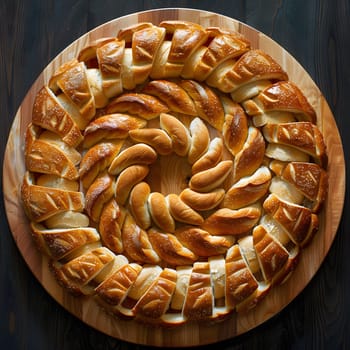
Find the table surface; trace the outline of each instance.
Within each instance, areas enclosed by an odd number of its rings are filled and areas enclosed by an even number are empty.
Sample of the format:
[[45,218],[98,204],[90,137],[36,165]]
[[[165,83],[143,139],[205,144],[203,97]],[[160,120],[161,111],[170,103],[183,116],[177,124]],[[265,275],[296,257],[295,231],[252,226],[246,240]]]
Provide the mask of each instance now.
[[[182,1],[119,1],[83,0],[74,2],[67,0],[56,1],[48,0],[1,0],[0,5],[0,106],[1,124],[0,153],[2,162],[8,136],[15,114],[25,95],[39,74],[56,55],[74,40],[97,26],[115,18],[135,12],[162,7],[178,7],[195,8],[211,11],[237,19],[253,27],[271,37],[297,59],[314,80],[327,100],[336,120],[343,142],[345,160],[350,156],[350,141],[347,135],[350,129],[350,119],[347,115],[350,105],[347,93],[350,89],[350,34],[348,30],[348,20],[350,16],[350,0],[310,0],[226,1],[222,0]],[[333,244],[318,272],[298,297],[271,319],[247,333],[219,343],[220,349],[304,349],[350,349],[350,267],[347,249],[350,245],[350,221],[348,213],[350,209],[349,195],[346,191],[343,216]],[[3,349],[146,349],[147,347],[127,343],[107,336],[91,328],[70,314],[51,298],[35,278],[25,263],[13,239],[7,222],[2,195],[0,205],[0,343]]]

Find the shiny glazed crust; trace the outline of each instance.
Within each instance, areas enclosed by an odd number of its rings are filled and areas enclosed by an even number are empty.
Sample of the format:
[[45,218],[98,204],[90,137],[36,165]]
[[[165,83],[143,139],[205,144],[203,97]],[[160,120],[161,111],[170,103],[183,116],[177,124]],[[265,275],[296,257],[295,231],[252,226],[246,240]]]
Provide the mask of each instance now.
[[296,84],[289,81],[286,73],[274,59],[260,50],[254,50],[242,35],[220,28],[206,28],[194,23],[179,21],[165,21],[157,25],[142,23],[121,30],[115,38],[104,38],[82,50],[77,58],[61,66],[37,95],[33,106],[32,121],[27,130],[25,149],[26,172],[22,186],[22,200],[38,248],[50,258],[52,271],[60,284],[75,295],[89,295],[112,314],[145,322],[175,326],[191,321],[221,320],[234,311],[243,312],[258,304],[272,287],[286,280],[295,268],[300,254],[318,230],[318,214],[327,195],[327,155],[323,137],[317,126],[316,113]]

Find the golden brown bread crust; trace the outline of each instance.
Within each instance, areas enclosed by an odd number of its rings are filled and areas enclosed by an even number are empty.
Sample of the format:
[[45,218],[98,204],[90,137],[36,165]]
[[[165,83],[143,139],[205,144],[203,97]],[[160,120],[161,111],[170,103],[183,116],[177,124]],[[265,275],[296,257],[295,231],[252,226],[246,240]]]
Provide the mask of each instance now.
[[230,160],[225,160],[220,162],[214,167],[208,170],[198,172],[192,176],[190,181],[189,186],[192,190],[200,192],[209,192],[221,186],[222,184],[232,171],[232,166],[233,162]]
[[88,284],[93,281],[106,268],[113,263],[114,257],[115,255],[105,247],[99,247],[77,257],[62,265],[54,262],[51,267],[59,283],[63,285],[74,293],[87,295],[88,294],[94,293],[94,288]]
[[134,311],[137,316],[141,318],[152,319],[157,320],[166,312],[169,307],[171,301],[171,297],[175,289],[177,276],[176,271],[172,269],[165,268],[156,280],[150,287],[144,295],[139,299],[134,308]]
[[[124,40],[128,42],[132,42],[133,40],[133,36],[137,33],[144,33],[143,29],[148,29],[153,28],[153,23],[147,22],[140,22],[142,23],[137,23],[129,26],[126,28],[121,28],[117,34],[117,38],[121,40]],[[155,28],[159,28],[155,26],[154,26]]]
[[79,168],[79,174],[83,187],[86,189],[91,185],[100,172],[104,171],[111,164],[115,157],[119,152],[122,146],[123,142],[121,139],[116,141],[106,142],[102,142],[95,145],[90,148],[84,155],[80,163]]
[[184,202],[181,199],[178,195],[172,193],[172,194],[167,195],[166,199],[168,204],[170,213],[174,219],[180,222],[195,225],[199,225],[203,222],[203,218],[198,212],[194,210],[188,205]]
[[207,40],[207,34],[203,27],[195,23],[184,21],[171,21],[163,21],[160,23],[160,27],[164,27],[166,29],[167,33],[172,34],[172,44],[168,59],[170,62],[183,63],[199,45]]
[[219,205],[225,194],[225,191],[222,189],[215,189],[214,191],[206,193],[202,193],[194,191],[188,188],[187,188],[180,193],[180,199],[182,200],[189,206],[195,210],[201,211],[205,211],[213,209]]
[[225,122],[223,126],[223,135],[224,141],[226,146],[229,150],[234,156],[241,150],[248,136],[248,122],[247,117],[242,107],[237,104],[234,111],[229,111],[232,113],[225,116]]
[[122,92],[121,70],[121,66],[125,45],[124,41],[117,40],[113,38],[113,39],[104,44],[99,46],[96,50],[96,55],[99,66],[101,73],[103,90],[105,95],[110,98]]
[[158,154],[163,155],[169,155],[172,151],[172,141],[169,135],[164,131],[160,129],[152,128],[147,128],[145,129],[137,129],[129,131],[129,135],[133,140],[137,142],[141,142],[147,144],[151,146],[155,149]]
[[121,235],[121,229],[123,226],[126,214],[125,210],[118,205],[114,198],[113,198],[103,206],[100,217],[98,229],[101,236],[101,240],[105,246],[115,253],[123,253],[123,243]]
[[264,159],[265,153],[265,141],[260,131],[256,128],[252,126],[248,128],[248,135],[246,141],[243,146],[241,150],[235,155],[234,162],[234,179],[237,180],[245,176],[249,176],[261,166]]
[[[132,42],[133,56],[136,64],[150,64],[153,62],[155,53],[156,53],[159,46],[160,41],[164,38],[165,34],[165,30],[163,28],[150,24],[145,28],[141,28],[145,26],[144,24],[139,24],[132,30],[133,34],[132,37],[128,37],[127,32],[122,30],[118,33],[118,39],[123,39],[127,42]],[[145,30],[138,30],[143,29]]]
[[226,193],[224,198],[221,204],[221,207],[225,207],[231,209],[236,209],[244,207],[259,201],[267,192],[271,182],[271,174],[266,166],[262,166],[249,177],[244,177],[240,180],[231,186]]
[[191,320],[199,320],[211,316],[213,311],[213,304],[214,300],[212,292],[212,288],[211,284],[209,263],[202,263],[198,262],[193,264],[193,269],[190,278],[186,297],[184,306],[183,311],[184,316]]
[[132,165],[121,172],[116,182],[115,189],[115,195],[117,202],[121,204],[125,204],[129,196],[130,192],[135,185],[143,180],[147,175],[149,171],[148,166],[144,165]]
[[98,61],[96,56],[97,54],[98,49],[104,46],[104,45],[114,41],[116,39],[113,37],[103,37],[105,38],[100,38],[96,40],[90,44],[81,49],[81,50],[78,54],[77,58],[79,62],[84,62],[88,69],[89,68],[96,68],[98,65]]
[[231,93],[243,86],[259,80],[287,80],[287,75],[280,66],[273,60],[271,56],[260,50],[249,50],[240,57],[237,61],[233,60],[227,60],[212,73],[207,80],[207,83],[211,86],[217,87],[224,92]]
[[83,211],[85,203],[85,199],[82,192],[71,191],[67,190],[35,185],[33,176],[28,172],[26,172],[21,189],[21,194],[25,210],[28,217],[35,222],[41,222],[60,212],[71,210],[76,211]]
[[282,67],[263,51],[250,48],[250,44],[242,35],[220,28],[205,28],[197,24],[183,21],[165,21],[158,25],[142,23],[120,30],[116,37],[99,39],[81,51],[77,58],[61,66],[38,93],[33,104],[32,123],[28,126],[25,145],[26,172],[21,190],[24,207],[31,224],[33,238],[41,251],[51,259],[50,265],[59,283],[73,293],[95,296],[96,301],[110,313],[152,324],[180,325],[189,321],[220,320],[233,311],[244,312],[257,305],[273,286],[284,282],[294,270],[301,252],[318,230],[318,216],[327,195],[327,152],[314,110],[295,83],[291,83]]
[[241,55],[250,48],[250,43],[242,36],[236,33],[222,30],[219,28],[210,27],[212,28],[207,28],[207,31],[210,42],[208,46],[203,45],[202,47],[196,50],[196,53],[191,56],[187,61],[182,72],[182,77],[199,81],[203,81],[207,79],[209,75],[213,72],[215,68],[225,61]]
[[148,198],[148,203],[149,209],[152,219],[157,226],[166,232],[174,232],[175,228],[175,221],[171,214],[165,197],[162,193],[156,192],[152,192]]
[[151,73],[157,53],[165,37],[165,29],[150,24],[148,25],[142,24],[140,25],[136,25],[133,29],[119,32],[118,35],[118,39],[125,40],[126,47],[124,54],[124,59],[122,63],[122,67],[121,76],[123,81],[123,85],[125,88],[132,89],[137,85],[145,82]]
[[223,142],[221,138],[216,137],[210,141],[207,151],[193,164],[192,169],[192,173],[193,175],[199,172],[207,170],[212,168],[218,164],[222,158],[223,154]]
[[221,130],[224,122],[224,112],[222,104],[220,101],[218,96],[210,89],[205,85],[192,80],[185,80],[180,82],[180,86],[185,90],[193,100],[198,116],[207,121],[210,125],[219,130]]
[[86,193],[86,204],[85,208],[88,215],[94,222],[98,222],[100,217],[101,212],[105,203],[106,203],[113,197],[115,190],[115,183],[113,178],[107,173],[103,173],[99,175],[88,189]]
[[191,264],[195,262],[199,257],[191,250],[183,245],[175,235],[168,233],[164,233],[154,228],[148,230],[149,239],[160,258],[168,264],[172,266],[183,266]]
[[278,240],[268,233],[264,227],[260,225],[254,228],[253,233],[253,242],[257,255],[260,266],[265,280],[269,281],[283,268],[287,261],[289,256],[288,252]]
[[160,23],[160,27],[165,28],[167,33],[171,35],[171,42],[165,38],[156,55],[150,75],[152,79],[178,77],[182,71],[185,62],[200,45],[206,41],[207,35],[206,31],[200,26],[196,24],[184,21],[164,21]]
[[78,62],[77,60],[73,60],[60,67],[56,73],[51,78],[49,82],[49,87],[54,91],[60,89],[71,102],[76,106],[80,113],[86,124],[94,117],[96,110],[95,102],[89,85],[86,72],[87,72],[84,62]]
[[70,180],[76,180],[79,175],[76,166],[80,161],[81,158],[80,153],[73,148],[65,144],[60,138],[56,138],[54,134],[49,137],[44,137],[50,133],[47,131],[39,135],[38,127],[31,125],[27,128],[26,136],[25,155],[25,163],[28,170],[32,172],[57,175]]
[[300,90],[295,84],[290,81],[280,81],[265,89],[257,96],[257,98],[261,104],[264,111],[285,111],[294,113],[298,115],[298,119],[300,119],[314,123],[316,122],[316,113]]
[[328,184],[328,176],[326,171],[316,164],[312,163],[295,162],[291,162],[284,168],[281,174],[282,178],[293,184],[304,196],[312,202],[312,208],[313,212],[318,212],[323,203],[324,203],[327,192]]
[[308,208],[288,202],[282,200],[272,193],[264,202],[264,210],[269,214],[286,229],[286,231],[289,235],[292,241],[297,244],[303,246],[307,244],[310,238],[318,228],[318,223],[317,216]]
[[110,165],[109,170],[108,170],[110,174],[115,175],[119,174],[123,170],[131,165],[140,164],[150,165],[150,164],[154,163],[157,157],[157,154],[154,149],[145,144],[137,144],[129,147],[118,154],[113,160]]
[[176,153],[177,155],[182,156],[186,156],[189,150],[191,142],[189,132],[187,128],[175,117],[169,114],[163,113],[160,116],[160,126],[170,137],[172,141],[172,151]]
[[207,257],[219,255],[225,253],[229,247],[233,244],[234,240],[232,236],[216,236],[212,235],[208,232],[200,228],[191,226],[192,227],[184,227],[176,230],[175,235],[184,245],[197,255],[203,257]]
[[130,211],[135,219],[136,223],[143,229],[148,229],[151,225],[151,217],[150,213],[148,209],[148,198],[151,192],[149,185],[145,182],[140,182],[134,186],[130,193],[129,201],[129,205]]
[[130,129],[132,130],[144,127],[146,124],[144,120],[126,114],[122,114],[116,113],[117,114],[105,115],[100,117],[96,119],[89,124],[85,130],[84,137],[84,147],[89,148],[98,142],[104,139],[110,140],[113,139],[124,139],[128,137]]
[[61,264],[57,262],[52,262],[51,267],[59,283],[69,290],[76,294],[89,294],[94,292],[94,288],[87,285],[109,265],[114,261],[114,254],[104,247],[99,247],[71,260],[65,264]]
[[124,299],[128,291],[135,281],[142,268],[139,264],[125,264],[114,272],[107,278],[96,288],[96,292],[99,297],[105,302],[111,305],[117,305],[121,303]]
[[287,260],[283,267],[272,277],[271,282],[271,286],[282,283],[288,279],[297,265],[301,254],[301,247],[295,245],[288,235],[285,230],[271,215],[266,215],[262,217],[259,226],[263,226],[267,233],[287,250],[289,255]]
[[208,231],[214,235],[240,235],[247,232],[255,226],[259,219],[261,215],[261,210],[256,207],[247,207],[241,209],[233,210],[226,208],[222,208],[217,210],[207,218],[205,220],[201,227]]
[[137,115],[147,120],[153,119],[157,117],[162,113],[165,113],[169,111],[169,107],[154,97],[150,95],[139,93],[127,93],[129,94],[124,94],[111,101],[107,108],[107,113],[114,113],[118,112],[123,113],[127,112],[133,115]]
[[269,142],[276,143],[289,146],[307,154],[313,157],[317,163],[323,167],[327,167],[327,158],[326,149],[323,138],[319,138],[320,132],[316,125],[315,125],[310,122],[291,122],[293,123],[271,124],[264,126],[263,131],[265,139]]
[[69,146],[75,147],[79,145],[83,138],[79,127],[70,114],[62,107],[57,98],[49,88],[45,86],[38,93],[35,98],[32,114],[32,123],[45,129],[57,133]]
[[225,289],[226,293],[226,304],[232,309],[236,307],[236,305],[242,302],[247,298],[258,288],[258,284],[256,280],[245,262],[244,258],[242,256],[238,245],[233,245],[228,251],[226,255],[226,285]]
[[154,80],[150,82],[143,88],[142,92],[146,94],[158,97],[162,101],[168,106],[169,106],[170,110],[188,115],[196,116],[197,114],[194,104],[192,100],[182,87],[175,83],[171,81],[163,80]]
[[188,154],[188,163],[192,164],[198,160],[208,149],[210,142],[210,137],[208,129],[204,123],[200,118],[197,117],[192,120],[190,124],[189,129],[191,136],[191,143],[190,148]]
[[114,39],[101,46],[96,49],[96,54],[100,69],[101,73],[103,90],[106,96],[110,98],[122,92],[121,67],[122,60],[125,47],[125,42]]
[[89,227],[83,227],[63,229],[48,229],[44,226],[40,224],[32,222],[31,227],[33,237],[36,243],[45,254],[55,260],[60,260],[77,249],[87,244],[99,241],[100,237],[98,232],[96,229]]
[[161,260],[157,254],[150,243],[147,233],[138,226],[137,225],[132,217],[127,213],[122,230],[122,238],[124,246],[124,251],[125,255],[131,259],[136,262],[152,264],[156,264]]

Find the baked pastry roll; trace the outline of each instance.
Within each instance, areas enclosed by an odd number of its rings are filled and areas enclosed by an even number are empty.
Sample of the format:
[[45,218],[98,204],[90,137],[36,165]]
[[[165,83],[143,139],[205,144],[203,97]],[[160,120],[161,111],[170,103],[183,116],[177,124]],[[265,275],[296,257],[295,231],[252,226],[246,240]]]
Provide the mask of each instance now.
[[111,274],[96,288],[96,292],[98,296],[104,303],[108,303],[110,305],[117,305],[121,304],[127,295],[129,290],[135,281],[142,269],[140,265],[133,263],[129,264],[127,263],[122,266]]
[[52,91],[57,92],[59,88],[69,100],[79,111],[80,115],[85,122],[82,126],[85,127],[89,121],[93,118],[96,112],[95,100],[88,82],[87,71],[85,64],[74,59],[73,60],[61,66],[55,74],[51,78],[49,82],[49,86]]
[[224,92],[231,93],[235,92],[246,85],[252,83],[256,83],[262,80],[287,80],[288,76],[277,62],[275,62],[273,58],[261,50],[249,50],[237,60],[232,59],[225,61],[208,77],[207,82],[210,86],[214,86]]
[[72,114],[69,114],[67,110],[64,108],[55,95],[46,85],[38,93],[35,98],[32,115],[32,123],[41,127],[44,129],[49,130],[59,135],[62,139],[65,142],[70,146],[75,147],[79,145],[83,139],[83,137],[80,129],[83,128],[83,123],[80,123],[74,119]]
[[56,261],[52,261],[51,267],[59,283],[76,295],[86,294],[87,295],[94,293],[94,287],[88,283],[92,283],[95,278],[113,263],[114,258],[114,254],[104,247],[99,247],[77,257],[63,264]]
[[279,198],[272,193],[265,201],[263,205],[266,212],[282,225],[293,242],[301,246],[305,246],[317,230],[318,228],[318,217],[308,208],[285,201]]
[[100,216],[98,230],[99,228],[100,238],[103,244],[113,252],[118,254],[123,252],[122,229],[125,220],[126,212],[124,208],[120,207],[117,203],[113,197],[107,202],[103,205]]
[[210,274],[210,268],[209,263],[205,262],[195,262],[193,266],[189,281],[186,297],[183,308],[183,316],[188,319],[193,320],[199,320],[204,318],[202,317],[211,317],[213,310],[214,300],[212,290]]
[[89,124],[85,130],[84,135],[84,147],[89,148],[102,140],[123,139],[127,138],[130,130],[142,128],[146,125],[145,121],[139,118],[135,117],[125,114],[115,114],[102,116],[96,119]]
[[35,222],[40,222],[46,220],[50,217],[60,212],[71,210],[80,212],[84,210],[85,200],[83,193],[81,192],[36,185],[33,175],[26,171],[21,189],[21,191],[25,212],[31,220]]
[[80,153],[74,148],[68,145],[57,135],[49,131],[40,132],[39,128],[31,124],[27,129],[26,137],[25,156],[25,160],[26,166],[29,171],[40,173],[56,175],[71,180],[75,180],[79,177],[77,166],[79,164],[81,157]]
[[314,158],[316,162],[323,167],[327,167],[327,157],[325,145],[319,129],[315,125],[310,122],[291,122],[293,123],[270,124],[266,125],[263,129],[264,137],[268,142],[280,144],[289,146],[307,154]]
[[41,224],[32,222],[31,225],[32,234],[36,243],[44,254],[55,260],[61,260],[74,251],[85,245],[98,242],[100,238],[97,230],[90,227],[52,229],[48,229]]
[[193,101],[183,88],[178,84],[172,81],[164,80],[152,80],[143,88],[142,92],[149,95],[155,96],[165,103],[172,111],[189,115],[196,116],[197,112]]
[[242,307],[249,309],[255,305],[253,304],[258,302],[258,299],[262,298],[269,288],[268,285],[260,285],[251,272],[242,256],[238,245],[236,244],[229,249],[226,255],[226,281],[225,294],[227,306],[231,309]]
[[211,73],[222,63],[227,60],[240,56],[250,48],[250,43],[242,36],[237,33],[223,30],[219,28],[212,27],[207,29],[209,44],[199,47],[186,62],[181,74],[181,76],[187,79],[193,79],[199,81],[205,81]]
[[164,21],[160,23],[160,27],[166,29],[166,33],[171,37],[171,40],[165,39],[157,52],[150,75],[152,79],[177,77],[181,74],[185,62],[198,47],[207,40],[207,34],[204,28],[194,23],[183,21]]
[[149,238],[153,246],[157,253],[165,262],[171,266],[179,266],[191,264],[195,262],[199,258],[193,251],[188,248],[173,234],[165,233],[154,228],[150,228],[148,232]]
[[85,189],[89,188],[93,182],[99,174],[101,172],[107,169],[115,159],[121,148],[123,144],[122,140],[113,141],[109,142],[104,142],[98,143],[91,147],[84,155],[79,165],[79,174],[82,184]]

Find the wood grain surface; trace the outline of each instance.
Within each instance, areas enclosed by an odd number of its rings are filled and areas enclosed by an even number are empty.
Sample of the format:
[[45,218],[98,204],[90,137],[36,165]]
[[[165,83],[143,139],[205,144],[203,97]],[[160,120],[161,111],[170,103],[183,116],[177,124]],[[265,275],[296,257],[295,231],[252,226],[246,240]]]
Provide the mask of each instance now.
[[[333,327],[337,322],[333,310],[338,309],[338,315],[345,313],[336,306],[345,300],[342,291],[335,295],[341,299],[324,300],[327,291],[336,287],[337,277],[330,272],[340,258],[334,257],[326,275],[308,303],[303,302],[301,306],[302,315],[287,314],[283,309],[307,286],[326,256],[336,234],[343,204],[345,187],[345,169],[342,146],[336,123],[325,99],[315,84],[299,63],[279,45],[266,36],[243,24],[226,17],[214,15],[210,13],[186,10],[166,10],[127,16],[117,20],[113,20],[85,35],[71,45],[48,65],[36,81],[22,102],[13,121],[9,118],[8,129],[12,122],[4,161],[3,188],[7,213],[12,234],[16,245],[30,269],[44,288],[57,302],[83,322],[74,327],[77,333],[81,327],[91,339],[80,337],[78,342],[68,328],[77,321],[72,320],[66,325],[64,320],[69,317],[58,309],[46,313],[59,327],[47,325],[42,329],[53,329],[50,334],[68,334],[71,342],[55,339],[55,346],[60,343],[62,348],[71,348],[72,344],[80,344],[81,348],[99,344],[94,336],[107,345],[128,347],[127,343],[119,343],[115,338],[133,343],[160,346],[188,346],[212,343],[234,338],[263,323],[258,331],[270,335],[269,342],[275,346],[272,335],[277,333],[280,346],[292,334],[297,337],[300,332],[316,347],[324,342],[314,336],[317,332],[309,326],[312,311],[320,324],[330,323],[325,315],[331,314]],[[61,63],[75,56],[84,45],[98,37],[113,34],[120,28],[136,21],[148,20],[156,23],[169,17],[185,19],[200,22],[204,25],[230,26],[244,33],[252,42],[254,47],[259,47],[268,52],[279,61],[288,72],[291,79],[296,82],[306,93],[319,115],[318,123],[325,135],[330,159],[330,195],[322,221],[320,233],[310,247],[304,252],[302,260],[294,274],[298,276],[277,289],[267,298],[265,303],[247,315],[234,317],[223,325],[189,325],[175,331],[160,329],[152,329],[131,322],[120,322],[116,323],[105,315],[90,301],[78,301],[62,291],[56,284],[47,268],[47,263],[37,252],[27,234],[28,230],[26,220],[19,204],[18,185],[24,171],[22,150],[23,142],[23,133],[30,117],[27,111],[30,110],[35,93]],[[2,334],[16,334],[20,323],[33,327],[29,320],[21,321],[18,317],[18,311],[21,306],[31,310],[33,319],[45,313],[40,307],[41,299],[47,297],[22,266],[18,268],[21,274],[27,273],[29,281],[24,294],[19,290],[14,290],[20,304],[16,306],[1,306],[7,311]],[[17,345],[11,348],[32,348],[27,340],[35,344],[35,340],[27,335],[22,344],[9,335],[5,340]],[[275,324],[275,333],[268,329],[265,321],[271,318],[279,319],[281,323]],[[348,324],[346,320],[342,326],[344,338],[335,340],[340,347],[345,345],[345,331]],[[339,59],[329,46],[328,59],[334,63]],[[2,265],[1,275],[5,282],[9,283],[10,275]],[[247,336],[242,340],[248,345],[258,344]],[[103,335],[89,328],[90,326],[111,336],[103,339]],[[19,254],[15,252],[11,261],[15,261],[18,267]],[[38,308],[31,309],[31,295]],[[45,348],[45,340],[34,348]],[[45,304],[52,307],[52,300],[46,299]],[[327,327],[326,335],[336,332]],[[1,148],[6,144],[7,138],[3,138]],[[327,67],[332,76],[334,68]],[[325,311],[320,310],[320,304],[326,307]],[[10,295],[2,291],[4,299]],[[17,274],[18,270],[12,270],[13,275]],[[33,289],[40,292],[33,295]],[[72,12],[78,10],[72,7]],[[12,48],[18,45],[14,42]],[[336,265],[340,270],[342,265]],[[341,119],[340,124],[345,122]]]

